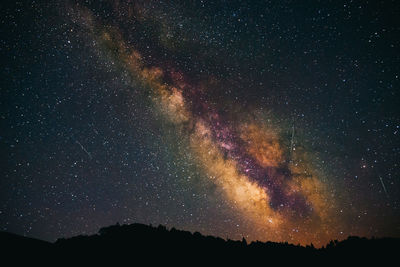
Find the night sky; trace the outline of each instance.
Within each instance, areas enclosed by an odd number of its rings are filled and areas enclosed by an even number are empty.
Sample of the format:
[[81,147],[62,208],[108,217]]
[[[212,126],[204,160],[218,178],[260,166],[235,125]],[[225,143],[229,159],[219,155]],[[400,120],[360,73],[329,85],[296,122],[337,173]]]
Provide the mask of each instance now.
[[141,223],[171,227],[227,238],[323,245],[332,239],[344,239],[351,235],[367,237],[400,237],[400,81],[400,4],[396,1],[108,1],[24,1],[12,3],[1,2],[0,72],[0,230],[51,241],[80,234],[94,234],[102,227],[114,224]]

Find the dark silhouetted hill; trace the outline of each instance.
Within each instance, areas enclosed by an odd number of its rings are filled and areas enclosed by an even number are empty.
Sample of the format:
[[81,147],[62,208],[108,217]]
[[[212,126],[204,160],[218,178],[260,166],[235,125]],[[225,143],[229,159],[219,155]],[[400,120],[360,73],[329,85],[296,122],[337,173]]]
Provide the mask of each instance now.
[[252,242],[248,244],[245,239],[240,241],[226,240],[216,237],[203,235],[197,232],[193,233],[186,231],[177,230],[173,228],[169,230],[163,226],[154,227],[141,224],[123,225],[116,225],[100,229],[99,233],[95,235],[59,239],[54,243],[28,238],[4,232],[0,232],[1,257],[16,257],[25,257],[44,261],[49,260],[60,263],[64,261],[77,262],[81,259],[96,261],[115,259],[116,260],[145,260],[149,262],[163,261],[167,262],[188,261],[187,263],[212,262],[238,263],[243,262],[269,262],[292,263],[301,260],[332,261],[351,260],[355,261],[373,259],[395,259],[400,243],[400,239],[392,238],[369,239],[356,237],[351,237],[342,241],[332,241],[324,247],[318,249],[311,245],[307,246],[292,245],[287,243],[261,242]]

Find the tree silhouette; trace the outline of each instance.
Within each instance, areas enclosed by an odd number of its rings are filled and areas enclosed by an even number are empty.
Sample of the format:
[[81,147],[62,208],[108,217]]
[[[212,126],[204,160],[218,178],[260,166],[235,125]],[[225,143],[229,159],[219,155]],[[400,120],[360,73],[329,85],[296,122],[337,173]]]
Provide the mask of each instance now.
[[0,241],[3,248],[2,255],[12,255],[15,251],[22,255],[29,253],[36,256],[41,255],[46,258],[66,258],[70,257],[95,258],[101,258],[114,257],[121,258],[134,256],[135,259],[170,259],[187,258],[201,260],[205,260],[209,258],[222,259],[249,259],[262,261],[267,258],[272,261],[282,259],[289,261],[298,259],[335,260],[346,257],[365,258],[383,258],[388,259],[397,255],[396,250],[399,246],[400,239],[393,238],[371,239],[352,237],[342,241],[332,240],[324,247],[317,249],[312,243],[305,247],[298,245],[292,245],[287,242],[281,243],[255,241],[250,243],[243,237],[238,241],[210,236],[204,236],[198,232],[193,233],[172,228],[168,230],[163,224],[156,227],[141,224],[123,225],[118,224],[107,227],[101,228],[98,234],[87,236],[82,235],[70,238],[60,238],[55,243],[51,243],[19,236],[4,232],[0,232]]

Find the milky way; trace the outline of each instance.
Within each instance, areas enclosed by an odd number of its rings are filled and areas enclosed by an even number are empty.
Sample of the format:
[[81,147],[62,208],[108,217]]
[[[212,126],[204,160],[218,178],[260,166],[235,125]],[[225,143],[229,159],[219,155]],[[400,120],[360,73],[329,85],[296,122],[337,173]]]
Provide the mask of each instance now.
[[17,15],[19,11],[30,12],[30,7],[15,6],[5,9],[10,23],[4,72],[7,90],[1,92],[5,133],[0,138],[6,160],[1,187],[0,225],[3,229],[52,240],[58,237],[94,232],[99,228],[116,222],[160,224],[229,238],[322,245],[333,239],[344,239],[349,235],[378,236],[399,234],[398,187],[399,125],[397,106],[398,70],[395,49],[398,45],[395,27],[382,16],[386,11],[366,5],[326,3],[308,7],[291,2],[278,4],[249,2],[157,1],[63,1],[58,4],[32,4],[31,25]]
[[110,30],[108,26],[96,20],[88,10],[80,10],[79,19],[83,21],[82,26],[88,30],[99,43],[105,53],[112,53],[112,57],[128,71],[135,83],[139,82],[144,90],[148,90],[155,106],[175,127],[177,135],[188,137],[189,141],[187,145],[195,154],[195,162],[200,164],[209,179],[213,181],[236,210],[253,224],[256,229],[263,232],[258,238],[280,241],[289,239],[293,242],[326,242],[332,237],[330,232],[338,226],[332,214],[335,204],[329,195],[328,190],[304,155],[282,139],[279,128],[258,117],[249,110],[237,113],[235,106],[224,110],[207,93],[208,88],[189,81],[185,74],[178,69],[163,67],[163,62],[147,63],[135,46],[128,44],[124,39],[122,31],[115,27]]

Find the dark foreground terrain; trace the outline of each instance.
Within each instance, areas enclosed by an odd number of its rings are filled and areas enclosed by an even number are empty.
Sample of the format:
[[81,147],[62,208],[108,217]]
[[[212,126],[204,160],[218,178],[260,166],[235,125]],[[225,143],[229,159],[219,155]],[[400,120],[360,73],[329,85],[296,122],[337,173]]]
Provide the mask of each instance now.
[[88,236],[79,236],[66,239],[59,239],[54,243],[24,237],[0,231],[1,259],[11,259],[17,261],[39,261],[44,263],[49,261],[55,265],[70,262],[80,263],[82,259],[91,262],[100,262],[104,260],[121,261],[129,260],[132,264],[139,260],[144,260],[148,263],[157,262],[186,262],[191,264],[200,263],[214,263],[218,262],[231,263],[248,263],[256,261],[268,265],[267,263],[278,262],[282,264],[300,262],[306,260],[322,261],[326,263],[348,261],[362,261],[377,260],[381,262],[398,259],[397,254],[400,247],[400,239],[394,238],[369,239],[356,237],[351,237],[342,241],[332,241],[324,247],[318,249],[311,246],[297,246],[286,243],[262,242],[252,242],[248,244],[246,240],[238,241],[227,240],[210,236],[204,236],[197,232],[193,233],[174,229],[168,230],[165,226],[154,227],[141,224],[134,224],[130,225],[116,225],[100,229],[99,234]]

